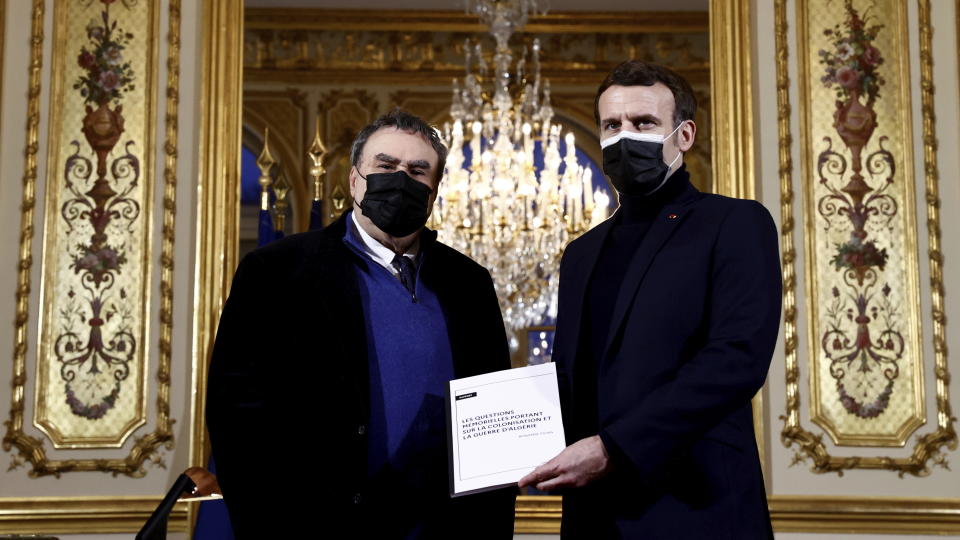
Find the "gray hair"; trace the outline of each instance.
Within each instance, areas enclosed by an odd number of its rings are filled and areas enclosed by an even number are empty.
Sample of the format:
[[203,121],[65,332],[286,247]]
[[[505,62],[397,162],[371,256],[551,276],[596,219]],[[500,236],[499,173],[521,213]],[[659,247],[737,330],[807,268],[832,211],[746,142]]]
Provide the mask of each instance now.
[[351,164],[356,167],[360,160],[365,145],[369,137],[374,133],[383,128],[394,127],[402,131],[420,135],[429,142],[437,154],[438,160],[436,179],[438,184],[442,177],[448,152],[446,147],[439,137],[435,129],[422,119],[398,108],[381,116],[360,131],[352,144],[351,153]]

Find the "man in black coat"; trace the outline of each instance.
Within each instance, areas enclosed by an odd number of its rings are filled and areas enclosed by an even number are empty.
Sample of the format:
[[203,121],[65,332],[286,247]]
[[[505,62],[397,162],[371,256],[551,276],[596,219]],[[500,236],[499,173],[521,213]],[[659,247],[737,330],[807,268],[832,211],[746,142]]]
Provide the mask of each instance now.
[[422,538],[512,538],[514,490],[449,498],[443,396],[447,380],[509,368],[509,354],[501,315],[489,273],[469,258],[436,241],[434,232],[424,229],[444,166],[446,151],[433,129],[420,119],[398,110],[376,120],[359,134],[353,146],[350,185],[355,207],[324,231],[294,235],[252,252],[239,264],[221,319],[209,372],[206,416],[219,480],[237,538],[335,537]]
[[763,386],[778,334],[781,288],[776,226],[767,210],[756,202],[700,193],[690,182],[681,157],[694,144],[696,104],[689,84],[667,68],[632,60],[617,67],[598,88],[595,110],[603,149],[604,171],[620,194],[620,207],[613,217],[569,244],[561,261],[558,320],[553,356],[560,380],[568,448],[519,482],[546,490],[560,490],[563,494],[563,538],[723,539],[738,540],[773,538],[752,422],[751,398]]

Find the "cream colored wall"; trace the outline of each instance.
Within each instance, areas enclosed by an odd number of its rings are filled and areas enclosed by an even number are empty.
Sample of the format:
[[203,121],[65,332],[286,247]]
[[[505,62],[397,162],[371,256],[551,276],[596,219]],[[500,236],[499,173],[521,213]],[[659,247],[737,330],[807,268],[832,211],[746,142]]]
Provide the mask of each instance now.
[[[949,359],[954,375],[960,370],[960,333],[957,328],[960,321],[960,220],[960,183],[957,178],[960,162],[959,140],[960,96],[958,89],[956,23],[955,2],[943,0],[933,0],[932,5],[936,122],[937,137],[940,143],[938,158],[940,181],[941,209]],[[784,447],[778,438],[782,423],[777,417],[785,411],[783,342],[781,337],[768,378],[765,422],[769,432],[767,468],[768,484],[772,495],[825,495],[960,498],[960,451],[947,452],[951,470],[935,467],[927,478],[908,477],[900,478],[892,472],[854,470],[845,472],[843,477],[810,473],[807,465],[790,466],[793,451]],[[779,222],[780,214],[775,42],[773,1],[754,0],[755,18],[754,26],[759,170],[760,198]],[[926,209],[921,205],[917,215],[920,255],[921,297],[925,351],[928,422],[919,432],[924,433],[935,427],[932,361],[932,329],[927,248]],[[924,173],[920,96],[918,8],[916,0],[907,0],[909,14],[911,82],[917,200],[923,205]],[[798,202],[794,212],[799,223],[796,241],[798,277],[804,269],[799,201],[800,162],[799,145],[799,100],[797,92],[796,7],[793,0],[787,6],[789,29],[791,128],[793,136],[794,189]],[[802,389],[808,384],[806,373],[805,304],[802,297],[803,286],[801,281],[798,286],[799,353]],[[912,437],[907,448],[881,452],[862,449],[859,455],[908,455],[914,443]],[[950,389],[954,413],[960,400],[960,378],[954,376]],[[776,537],[793,540],[820,538],[824,535],[780,533]],[[806,405],[802,401],[802,424],[810,426]],[[860,535],[859,538],[872,538],[876,535]],[[854,453],[837,450],[838,455]],[[884,538],[915,538],[890,536]]]
[[[8,471],[13,453],[0,451],[0,508],[4,498],[18,497],[72,496],[162,495],[188,465],[190,448],[191,406],[191,324],[193,309],[193,280],[197,161],[197,132],[199,123],[200,47],[201,0],[182,0],[181,45],[182,49],[179,115],[179,145],[173,313],[173,350],[171,416],[174,420],[175,449],[163,452],[166,468],[146,464],[147,476],[137,479],[100,473],[67,473],[60,477],[28,478],[29,465]],[[0,359],[0,417],[8,419],[11,398],[11,363],[14,335],[14,294],[16,286],[24,155],[32,1],[14,0],[7,3],[4,55],[0,147],[0,253]],[[28,378],[34,378],[40,277],[40,259],[46,147],[46,123],[49,118],[49,102],[53,0],[47,0],[45,18],[38,182],[30,305],[28,360]],[[168,2],[164,0],[160,8],[157,114],[155,168],[152,172],[155,186],[153,215],[156,220],[162,209],[165,126],[163,121],[165,108]],[[149,365],[150,385],[155,387],[158,350],[160,227],[155,225],[152,267],[153,271]],[[134,435],[141,435],[153,429],[155,417],[155,392],[149,396],[148,423]],[[32,413],[32,394],[27,394],[26,432],[34,436],[43,436],[31,425]],[[131,537],[127,535],[58,535],[62,538],[86,539]],[[98,456],[125,457],[132,443],[132,437],[121,451],[98,451]],[[51,457],[60,457],[47,441],[45,447]],[[68,457],[88,457],[74,452]]]

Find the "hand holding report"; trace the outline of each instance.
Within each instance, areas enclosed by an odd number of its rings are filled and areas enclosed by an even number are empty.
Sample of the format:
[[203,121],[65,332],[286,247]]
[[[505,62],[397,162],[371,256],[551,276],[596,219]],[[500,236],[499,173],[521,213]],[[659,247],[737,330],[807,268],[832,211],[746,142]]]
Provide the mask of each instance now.
[[528,367],[506,370],[450,381],[448,399],[448,430],[450,446],[450,483],[451,497],[515,484],[522,477],[563,450],[565,446],[555,365],[548,363]]

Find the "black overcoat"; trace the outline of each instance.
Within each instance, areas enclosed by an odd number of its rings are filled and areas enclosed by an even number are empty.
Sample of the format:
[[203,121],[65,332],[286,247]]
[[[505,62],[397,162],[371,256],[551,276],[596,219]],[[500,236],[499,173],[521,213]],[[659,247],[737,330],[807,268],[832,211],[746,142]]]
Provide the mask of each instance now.
[[[746,540],[772,537],[752,419],[751,399],[764,383],[777,338],[781,307],[781,281],[776,227],[768,211],[760,203],[700,193],[689,183],[683,193],[659,213],[630,263],[612,311],[611,326],[603,356],[597,360],[597,402],[599,430],[614,463],[614,471],[600,482],[564,494],[563,538],[724,539]],[[573,417],[571,397],[577,395],[574,366],[588,281],[614,217],[569,244],[561,262],[558,322],[553,355],[560,377],[565,420]],[[590,435],[577,425],[564,426],[570,443]]]
[[[427,504],[404,493],[371,493],[367,488],[368,361],[363,310],[353,265],[357,256],[344,243],[348,214],[323,231],[293,235],[251,252],[240,263],[221,317],[209,371],[206,418],[219,480],[237,538],[326,537],[389,537],[391,522]],[[424,230],[421,237],[422,262],[418,279],[435,292],[445,314],[456,378],[510,368],[509,354],[501,315],[489,273],[467,257],[436,241],[434,232]],[[461,533],[474,538],[508,538],[512,537],[514,492],[498,492],[429,503],[444,538],[458,525]]]

